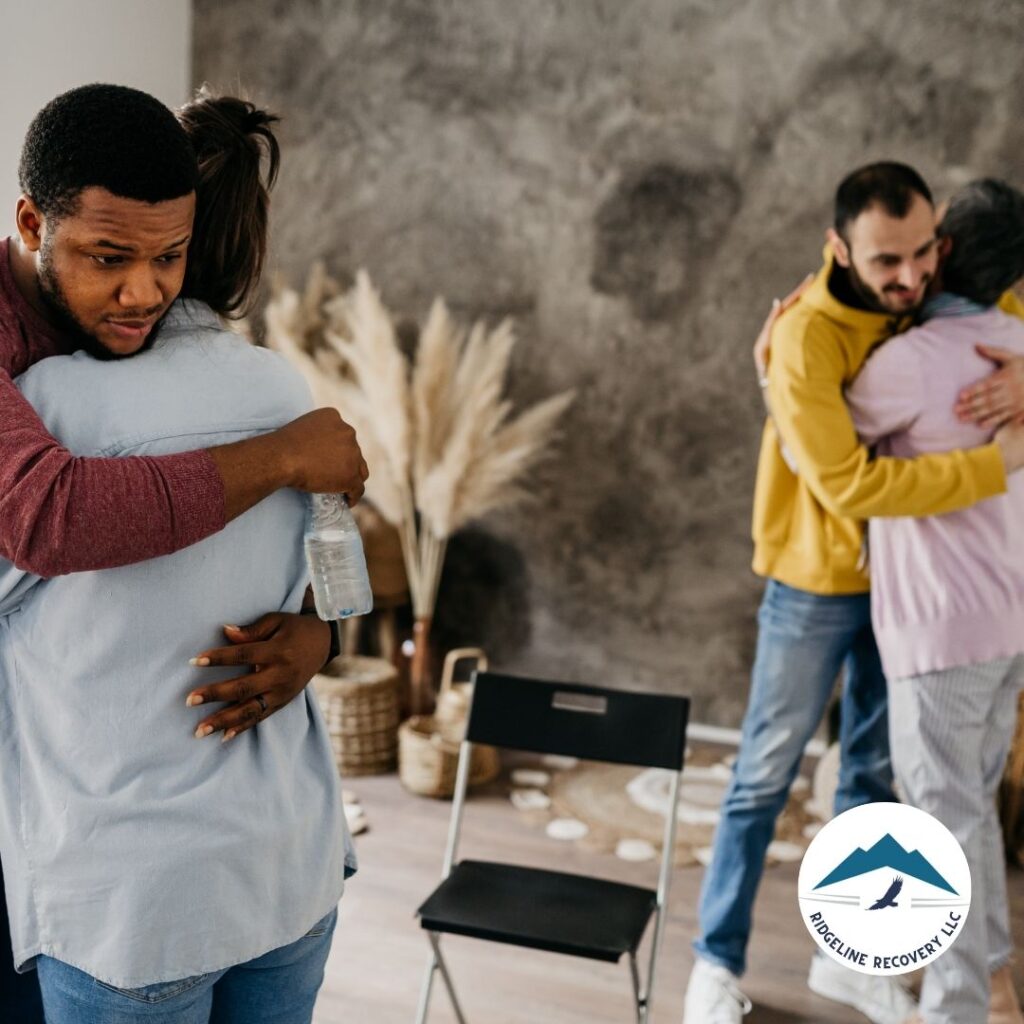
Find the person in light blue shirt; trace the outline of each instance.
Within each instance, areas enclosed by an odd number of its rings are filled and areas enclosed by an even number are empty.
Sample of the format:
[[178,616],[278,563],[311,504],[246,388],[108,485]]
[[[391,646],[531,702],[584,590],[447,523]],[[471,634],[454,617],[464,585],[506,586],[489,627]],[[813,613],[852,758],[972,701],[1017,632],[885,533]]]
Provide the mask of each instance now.
[[[0,852],[8,879],[13,947],[18,970],[38,966],[48,1024],[123,1024],[156,1016],[165,1024],[256,1024],[263,1020],[299,1024],[310,1020],[346,875],[355,869],[326,728],[310,692],[224,745],[191,737],[203,710],[185,705],[194,684],[191,653],[219,642],[210,625],[227,611],[240,623],[267,609],[298,611],[308,579],[302,549],[307,505],[297,492],[281,491],[231,522],[223,532],[176,553],[133,566],[41,580],[0,562]],[[199,301],[178,300],[148,350],[109,362],[84,353],[42,360],[17,382],[57,438],[76,454],[108,456],[164,454],[246,438],[272,429],[311,409],[309,390],[284,360],[224,330],[215,314]],[[132,247],[148,245],[161,223],[139,224],[131,201],[102,195],[105,237]],[[204,100],[241,140],[253,123],[251,108]],[[84,199],[75,218],[95,212]]]

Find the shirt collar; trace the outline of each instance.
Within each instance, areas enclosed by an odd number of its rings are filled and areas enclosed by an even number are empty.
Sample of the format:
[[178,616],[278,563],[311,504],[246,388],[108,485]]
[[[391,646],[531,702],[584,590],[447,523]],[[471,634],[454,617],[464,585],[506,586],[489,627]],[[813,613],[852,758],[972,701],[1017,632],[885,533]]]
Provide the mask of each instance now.
[[992,308],[975,302],[965,297],[948,292],[943,292],[927,299],[922,308],[922,316],[925,320],[938,317],[961,317],[978,315],[987,311]]

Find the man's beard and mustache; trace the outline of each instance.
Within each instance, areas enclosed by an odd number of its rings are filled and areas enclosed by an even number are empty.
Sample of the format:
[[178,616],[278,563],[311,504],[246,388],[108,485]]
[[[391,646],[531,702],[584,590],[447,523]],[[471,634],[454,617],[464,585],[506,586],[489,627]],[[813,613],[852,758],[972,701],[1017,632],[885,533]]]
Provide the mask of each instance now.
[[[122,354],[111,351],[95,337],[87,332],[75,316],[65,296],[58,277],[52,265],[51,252],[45,242],[40,253],[38,276],[39,290],[41,299],[51,314],[55,325],[74,350],[84,350],[95,359],[103,361],[113,361],[132,357],[150,349],[157,339],[163,318],[154,324],[142,345],[135,352]],[[140,314],[139,320],[152,315],[152,311]]]
[[[888,286],[880,293],[873,289],[862,280],[852,262],[846,268],[851,287],[861,300],[870,310],[891,315],[898,313],[903,315],[912,313],[917,307],[906,307],[897,309],[885,304],[882,298],[886,292],[896,293],[901,290],[896,286]],[[934,275],[927,275],[922,277],[922,295],[926,294]]]

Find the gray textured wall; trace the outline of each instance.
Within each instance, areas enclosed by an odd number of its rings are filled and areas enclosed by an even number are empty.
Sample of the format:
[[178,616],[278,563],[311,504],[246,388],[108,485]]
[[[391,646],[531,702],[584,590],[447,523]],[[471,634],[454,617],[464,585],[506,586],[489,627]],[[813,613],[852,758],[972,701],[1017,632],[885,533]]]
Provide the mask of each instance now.
[[521,332],[512,395],[525,401],[571,385],[580,389],[561,455],[544,476],[537,509],[492,517],[453,553],[444,615],[483,614],[476,629],[507,668],[690,691],[701,719],[736,724],[744,703],[759,585],[749,570],[749,510],[761,415],[748,351],[768,303],[816,266],[835,182],[856,164],[888,155],[917,165],[940,193],[978,172],[1017,177],[1024,138],[1021,3],[976,0],[434,0],[195,0],[195,75],[226,91],[242,86],[283,114],[284,164],[274,210],[275,264],[297,282],[319,256],[342,278],[366,265],[394,310],[419,318],[437,292],[466,314],[515,315]]

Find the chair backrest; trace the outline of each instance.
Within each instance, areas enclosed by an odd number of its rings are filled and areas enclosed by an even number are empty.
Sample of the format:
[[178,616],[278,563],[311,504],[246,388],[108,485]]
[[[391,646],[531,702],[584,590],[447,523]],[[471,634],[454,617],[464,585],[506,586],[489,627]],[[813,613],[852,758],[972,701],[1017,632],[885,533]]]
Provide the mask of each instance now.
[[490,672],[477,672],[474,677],[473,699],[466,734],[467,741],[539,753],[570,755],[585,759],[678,770],[682,767],[690,701],[687,697],[614,690],[594,686],[545,681]]

